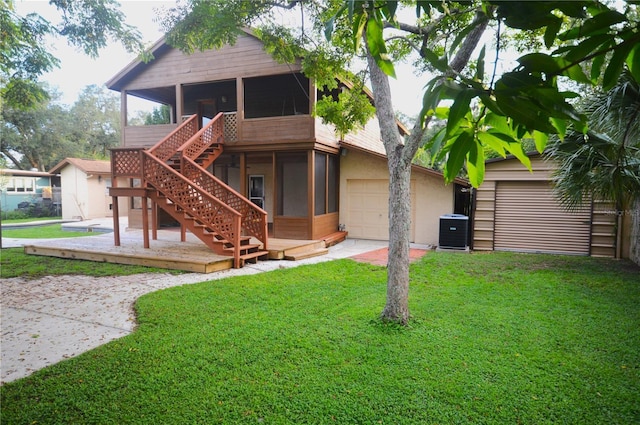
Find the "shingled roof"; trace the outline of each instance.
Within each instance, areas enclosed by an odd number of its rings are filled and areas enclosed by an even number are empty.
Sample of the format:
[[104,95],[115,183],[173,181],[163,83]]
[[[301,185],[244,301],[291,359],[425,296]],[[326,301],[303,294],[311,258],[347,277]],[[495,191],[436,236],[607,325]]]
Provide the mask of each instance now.
[[66,158],[61,161],[48,172],[54,174],[59,173],[62,169],[68,165],[73,165],[82,171],[87,174],[95,174],[106,175],[111,174],[111,165],[110,161],[104,160],[73,158]]

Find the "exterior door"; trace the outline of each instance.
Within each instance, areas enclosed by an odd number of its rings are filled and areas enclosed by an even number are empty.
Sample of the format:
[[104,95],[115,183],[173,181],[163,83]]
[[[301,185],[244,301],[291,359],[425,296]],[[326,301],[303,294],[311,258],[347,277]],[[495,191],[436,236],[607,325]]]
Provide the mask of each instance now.
[[250,175],[248,181],[249,187],[248,189],[249,199],[260,208],[265,208],[265,198],[264,179],[264,175]]

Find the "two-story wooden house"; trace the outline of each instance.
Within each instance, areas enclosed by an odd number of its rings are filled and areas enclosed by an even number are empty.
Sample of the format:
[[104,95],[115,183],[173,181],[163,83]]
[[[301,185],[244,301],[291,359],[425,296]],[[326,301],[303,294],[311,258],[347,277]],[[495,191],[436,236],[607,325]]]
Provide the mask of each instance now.
[[[232,203],[239,203],[238,196],[258,207],[258,213],[248,213],[246,204],[241,205],[243,223],[247,216],[263,214],[269,231],[258,231],[283,239],[320,239],[339,230],[347,230],[351,238],[388,239],[388,169],[376,119],[371,119],[364,129],[340,139],[332,129],[311,113],[322,90],[300,72],[300,64],[280,64],[264,51],[262,42],[249,31],[245,31],[234,45],[187,55],[160,40],[152,49],[155,59],[147,64],[136,59],[107,83],[109,88],[120,92],[123,128],[122,148],[113,151],[114,178],[118,178],[118,186],[137,185],[140,180],[140,161],[136,149],[145,148],[166,163],[174,162],[173,169],[198,183],[185,186],[183,191],[198,191],[193,197],[216,203],[199,191],[205,186],[218,199],[233,197]],[[416,166],[412,179],[413,222],[412,241],[426,244],[438,244],[438,216],[454,211],[456,185],[445,185],[441,173]],[[127,121],[129,102],[132,96],[167,105],[171,111],[171,124],[132,127]],[[188,156],[215,177],[215,183],[201,181],[200,170],[187,171],[176,164]],[[162,167],[146,183],[154,188],[182,184],[175,180],[163,184],[161,179],[174,178],[173,173]],[[139,201],[129,208],[129,226],[140,226],[143,216]],[[194,135],[197,147],[186,148],[186,140]],[[126,188],[113,190],[115,195],[127,196]],[[220,189],[221,184],[228,186],[232,192]],[[188,136],[179,134],[186,125]],[[175,208],[193,210],[192,205]],[[254,235],[243,226],[243,233]],[[184,202],[171,199],[168,204]],[[163,199],[154,199],[163,207]],[[173,196],[167,192],[160,197]]]

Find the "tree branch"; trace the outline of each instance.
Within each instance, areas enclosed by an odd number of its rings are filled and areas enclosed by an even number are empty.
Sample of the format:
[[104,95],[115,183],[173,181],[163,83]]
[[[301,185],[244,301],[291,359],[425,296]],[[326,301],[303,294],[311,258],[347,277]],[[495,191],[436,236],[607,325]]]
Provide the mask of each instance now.
[[22,167],[20,165],[20,161],[18,161],[12,153],[7,149],[3,148],[1,151],[3,155],[13,162],[17,169],[22,169]]
[[[478,10],[472,24],[475,27],[469,33],[462,43],[460,48],[449,64],[450,70],[443,78],[462,72],[468,63],[472,53],[475,49],[488,25],[489,19],[482,11]],[[432,117],[428,116],[422,124],[418,119],[412,129],[410,134],[406,139],[403,155],[411,161],[420,145],[424,133]]]

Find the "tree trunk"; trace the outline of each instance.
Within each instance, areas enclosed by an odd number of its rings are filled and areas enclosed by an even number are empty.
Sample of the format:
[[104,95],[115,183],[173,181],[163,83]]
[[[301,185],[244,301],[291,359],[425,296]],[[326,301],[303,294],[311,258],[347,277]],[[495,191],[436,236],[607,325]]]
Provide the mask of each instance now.
[[412,153],[407,160],[405,147],[397,126],[392,104],[391,93],[388,77],[377,65],[373,57],[369,53],[367,56],[377,116],[380,126],[381,136],[387,155],[389,175],[389,236],[387,290],[387,298],[386,305],[381,315],[382,320],[406,324],[409,319],[408,299],[409,283],[409,249],[411,218],[410,214],[411,208],[410,183]]
[[411,210],[410,180],[411,176],[411,165],[400,162],[393,164],[389,162],[390,177],[389,182],[389,237],[387,291],[386,304],[381,316],[383,320],[406,324],[409,319],[408,297],[409,287],[409,265],[410,261],[409,254],[410,246]]
[[[388,77],[377,65],[371,54],[367,51],[367,57],[377,117],[380,125],[381,137],[386,150],[389,173],[389,237],[387,289],[386,305],[381,315],[381,320],[396,322],[406,326],[410,316],[408,304],[409,282],[409,261],[411,214],[411,202],[410,185],[412,160],[420,144],[425,128],[418,123],[413,127],[411,135],[403,142],[396,122]],[[452,69],[457,72],[462,72],[487,26],[488,18],[479,11],[476,16],[478,23],[466,38],[458,52],[451,62]]]

